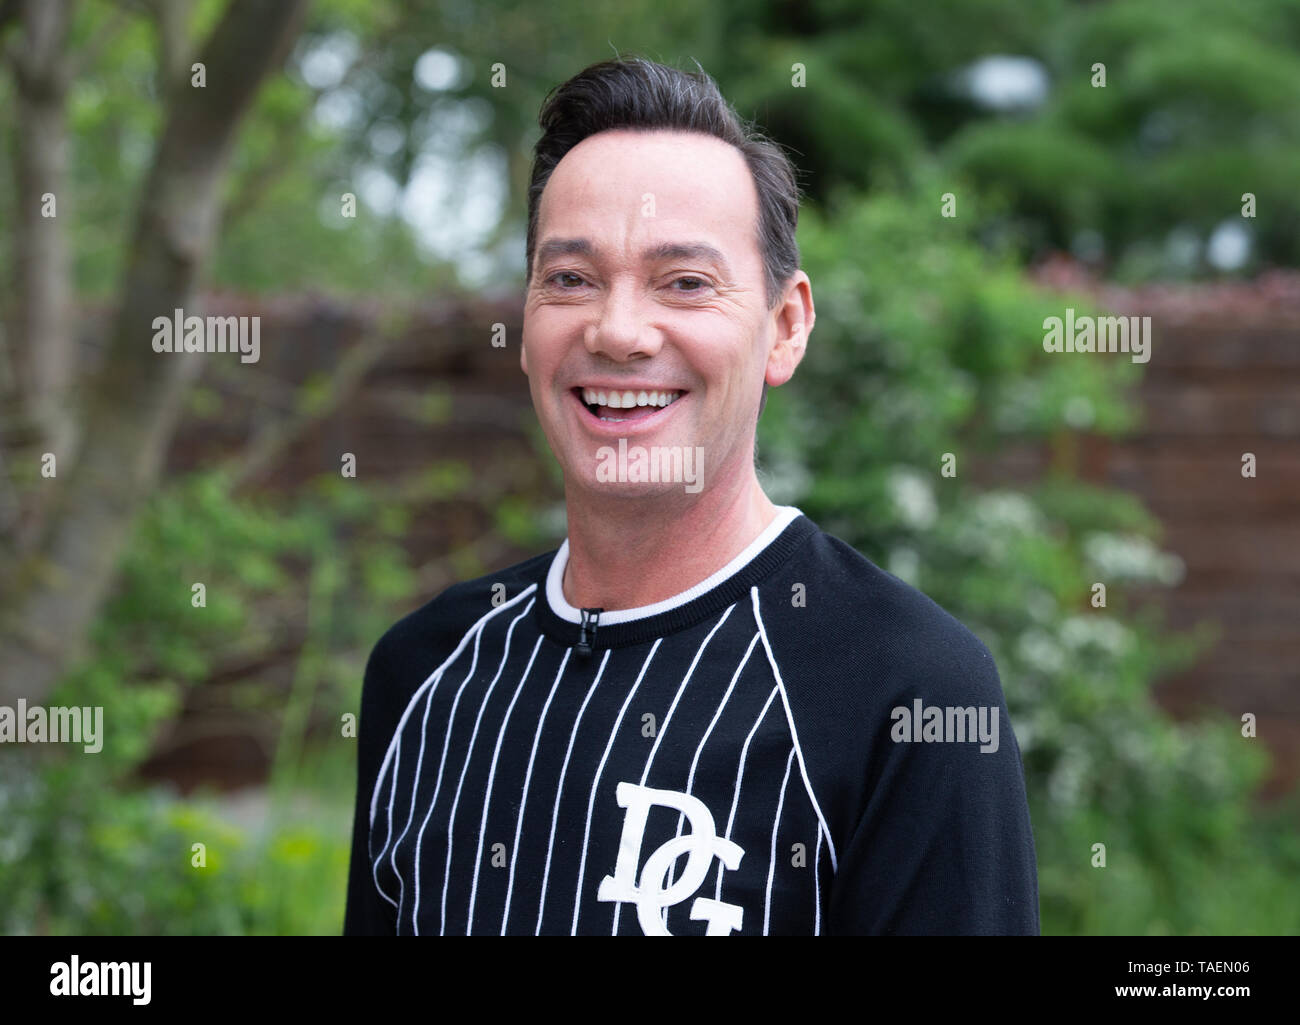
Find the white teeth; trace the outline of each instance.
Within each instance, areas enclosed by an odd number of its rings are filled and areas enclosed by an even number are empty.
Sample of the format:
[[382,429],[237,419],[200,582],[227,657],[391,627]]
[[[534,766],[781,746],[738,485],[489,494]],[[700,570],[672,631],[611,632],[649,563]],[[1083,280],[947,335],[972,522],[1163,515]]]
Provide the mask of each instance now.
[[606,406],[612,409],[643,407],[665,407],[680,397],[681,392],[673,391],[605,392],[590,388],[582,388],[583,402],[589,405]]

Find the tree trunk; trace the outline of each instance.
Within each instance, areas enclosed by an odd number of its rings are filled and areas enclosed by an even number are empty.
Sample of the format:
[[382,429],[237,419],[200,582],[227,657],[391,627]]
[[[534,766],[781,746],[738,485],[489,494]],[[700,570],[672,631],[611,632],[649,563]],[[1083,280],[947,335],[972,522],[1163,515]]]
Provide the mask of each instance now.
[[71,211],[67,186],[68,149],[66,102],[68,83],[67,42],[71,12],[68,0],[27,0],[21,9],[23,33],[21,44],[13,49],[18,141],[14,155],[17,196],[15,233],[16,263],[14,330],[17,423],[9,423],[11,443],[22,446],[23,458],[36,458],[48,450],[63,458],[73,444],[74,419],[68,415],[68,392],[72,377],[73,324],[71,314],[71,271],[66,230]]
[[[58,490],[49,519],[31,554],[23,556],[6,586],[5,617],[0,629],[0,702],[22,697],[33,703],[42,701],[81,646],[107,592],[139,504],[153,487],[187,387],[201,368],[204,354],[154,353],[152,320],[180,308],[193,313],[197,276],[213,242],[219,214],[220,188],[236,129],[265,75],[283,59],[307,6],[307,0],[233,0],[197,60],[206,66],[206,88],[181,87],[171,94],[164,129],[142,193],[119,306],[111,328],[103,365],[85,388],[84,441],[76,465],[66,474],[59,466]],[[178,580],[179,601],[189,586]]]

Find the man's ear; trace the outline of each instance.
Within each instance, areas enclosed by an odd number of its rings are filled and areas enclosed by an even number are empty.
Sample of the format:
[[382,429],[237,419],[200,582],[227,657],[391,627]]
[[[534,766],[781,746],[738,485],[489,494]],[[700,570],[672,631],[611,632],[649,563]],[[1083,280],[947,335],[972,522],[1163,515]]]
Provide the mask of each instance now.
[[800,269],[790,278],[782,303],[771,313],[775,320],[775,336],[766,366],[765,381],[776,388],[790,379],[805,353],[808,339],[815,321],[815,312],[809,276]]
[[520,361],[521,369],[526,377],[528,373],[526,347],[521,340],[520,353]]

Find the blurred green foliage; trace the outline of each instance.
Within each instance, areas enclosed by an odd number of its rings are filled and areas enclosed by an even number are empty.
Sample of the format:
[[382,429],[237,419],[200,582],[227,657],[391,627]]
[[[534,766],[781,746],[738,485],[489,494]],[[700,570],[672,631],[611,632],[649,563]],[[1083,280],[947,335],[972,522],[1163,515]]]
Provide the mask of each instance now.
[[[1205,245],[1217,226],[1245,227],[1251,237],[1251,255],[1234,273],[1300,262],[1300,121],[1300,5],[1293,0],[1128,0],[1124,2],[939,0],[920,9],[909,0],[815,0],[795,6],[738,1],[723,5],[727,46],[705,63],[730,99],[794,151],[811,200],[824,206],[838,190],[865,191],[919,183],[934,167],[971,187],[960,196],[977,199],[960,214],[977,222],[983,234],[1010,237],[1022,261],[1052,250],[1071,250],[1123,281],[1221,274],[1208,260]],[[982,96],[971,74],[987,58],[1026,58],[1042,79],[1042,95],[1022,90],[1027,69],[1003,65]],[[1242,194],[1254,194],[1261,212],[1248,222],[1241,217]],[[807,72],[804,88],[790,87],[796,63]],[[987,99],[1001,90],[1008,98],[1003,107]],[[1170,246],[1181,235],[1195,247]],[[1093,67],[1104,64],[1104,86]]]
[[[323,476],[284,502],[234,494],[222,473],[204,473],[179,480],[155,497],[137,527],[121,580],[96,629],[91,655],[67,677],[48,703],[103,706],[107,741],[96,755],[71,745],[57,750],[0,750],[0,915],[0,933],[336,933],[341,927],[355,778],[355,740],[343,734],[343,716],[359,712],[359,686],[368,646],[393,620],[416,585],[400,541],[413,507],[427,502],[436,489],[421,483],[406,489],[348,486]],[[133,776],[196,688],[218,688],[246,722],[265,723],[264,740],[276,752],[265,799],[251,814],[236,815],[219,795],[202,790],[182,800],[168,788],[142,788]],[[294,666],[291,680],[257,671],[260,664],[275,664],[287,646]],[[192,865],[193,843],[206,844],[206,867]],[[196,607],[192,587],[204,583],[206,604]]]

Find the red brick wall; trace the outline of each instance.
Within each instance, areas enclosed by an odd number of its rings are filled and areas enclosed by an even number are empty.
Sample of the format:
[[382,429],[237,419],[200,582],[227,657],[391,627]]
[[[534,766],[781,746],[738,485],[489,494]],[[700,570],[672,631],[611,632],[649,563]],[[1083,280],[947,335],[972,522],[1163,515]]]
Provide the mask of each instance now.
[[[1133,436],[1118,441],[1090,440],[1082,462],[1088,478],[1133,492],[1164,525],[1163,548],[1181,556],[1187,570],[1181,584],[1157,595],[1173,629],[1209,622],[1219,631],[1219,640],[1192,669],[1161,683],[1157,692],[1162,704],[1178,717],[1218,708],[1237,720],[1247,711],[1256,714],[1258,735],[1276,757],[1267,793],[1279,793],[1300,781],[1300,274],[1275,273],[1250,283],[1092,289],[1100,305],[1119,314],[1152,316],[1152,349],[1138,394],[1144,420]],[[1078,287],[1082,282],[1049,270],[1041,276],[1048,283]],[[1256,478],[1242,478],[1242,455],[1256,455]]]

